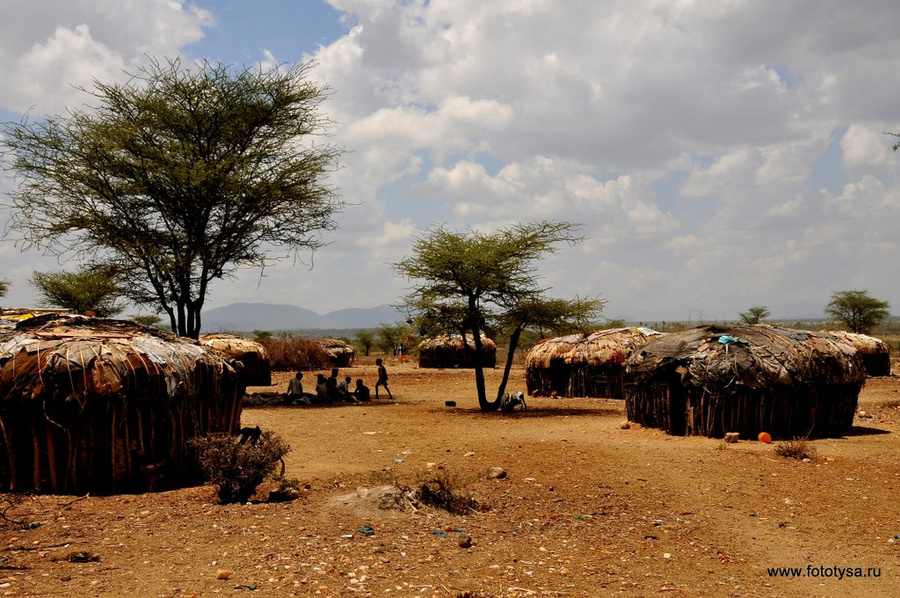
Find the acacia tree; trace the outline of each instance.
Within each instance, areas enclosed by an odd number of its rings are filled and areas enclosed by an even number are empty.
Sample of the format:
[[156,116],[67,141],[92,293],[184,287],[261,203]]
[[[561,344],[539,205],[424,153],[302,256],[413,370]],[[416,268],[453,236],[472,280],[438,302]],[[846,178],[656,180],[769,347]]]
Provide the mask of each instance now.
[[359,330],[354,334],[358,345],[363,349],[365,355],[369,356],[372,347],[375,343],[375,334],[370,330]]
[[[550,299],[545,296],[546,289],[540,288],[534,261],[555,252],[559,243],[573,244],[581,240],[573,234],[576,225],[566,222],[543,221],[538,223],[520,224],[489,234],[473,231],[462,233],[439,226],[413,241],[413,255],[393,265],[396,271],[416,283],[405,299],[405,307],[415,316],[423,332],[456,332],[464,338],[471,334],[475,352],[474,367],[479,406],[484,411],[498,410],[520,333],[530,326],[559,327],[566,324],[585,324],[602,306],[602,301],[580,299],[572,300]],[[482,332],[489,328],[504,329],[510,331],[510,345],[503,378],[495,400],[488,401],[484,376]]]
[[46,272],[34,271],[30,281],[32,285],[41,295],[40,304],[46,306],[55,306],[65,308],[80,314],[91,312],[99,318],[111,317],[121,313],[125,306],[121,300],[125,292],[112,267],[85,267],[76,272]]
[[376,328],[375,333],[377,336],[379,347],[384,351],[396,355],[398,352],[400,345],[406,341],[412,332],[412,328],[405,322],[399,321],[392,324],[382,324]]
[[750,308],[745,312],[740,313],[739,315],[741,319],[745,324],[752,325],[758,324],[770,315],[770,311],[765,306],[755,306]]
[[307,80],[308,63],[285,70],[238,69],[215,63],[185,66],[178,59],[160,63],[155,61],[123,84],[94,82],[94,89],[86,92],[96,106],[35,122],[5,123],[0,131],[19,183],[11,196],[13,212],[11,228],[21,232],[25,248],[33,246],[115,264],[129,291],[129,299],[165,311],[176,334],[197,338],[201,327],[201,312],[212,281],[228,276],[244,265],[263,268],[273,261],[272,246],[283,248],[285,257],[321,247],[320,231],[334,229],[333,214],[343,205],[323,180],[336,165],[340,149],[311,141],[322,133],[327,122],[317,111],[328,90]]
[[879,323],[890,316],[889,303],[873,298],[866,290],[847,290],[835,292],[825,309],[825,313],[836,320],[845,324],[854,333],[868,334]]

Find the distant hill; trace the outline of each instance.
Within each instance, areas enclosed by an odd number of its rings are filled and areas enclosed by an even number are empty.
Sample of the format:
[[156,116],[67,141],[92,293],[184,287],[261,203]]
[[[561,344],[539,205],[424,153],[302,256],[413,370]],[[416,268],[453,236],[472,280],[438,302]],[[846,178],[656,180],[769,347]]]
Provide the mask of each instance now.
[[251,332],[255,330],[278,331],[301,330],[375,328],[382,324],[391,324],[406,317],[387,304],[371,308],[352,308],[335,311],[322,315],[308,309],[292,305],[257,303],[235,303],[203,312],[202,332]]

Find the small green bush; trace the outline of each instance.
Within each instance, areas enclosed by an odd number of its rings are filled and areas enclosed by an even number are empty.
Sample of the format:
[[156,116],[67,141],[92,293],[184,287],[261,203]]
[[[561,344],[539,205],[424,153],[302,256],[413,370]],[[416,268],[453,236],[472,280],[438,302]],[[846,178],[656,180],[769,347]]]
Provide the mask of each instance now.
[[219,504],[246,502],[267,477],[274,475],[280,463],[283,477],[283,458],[290,450],[289,445],[276,433],[269,431],[259,433],[258,438],[249,440],[245,437],[221,435],[202,437],[193,441],[199,452],[199,459],[202,470],[208,481],[218,487]]

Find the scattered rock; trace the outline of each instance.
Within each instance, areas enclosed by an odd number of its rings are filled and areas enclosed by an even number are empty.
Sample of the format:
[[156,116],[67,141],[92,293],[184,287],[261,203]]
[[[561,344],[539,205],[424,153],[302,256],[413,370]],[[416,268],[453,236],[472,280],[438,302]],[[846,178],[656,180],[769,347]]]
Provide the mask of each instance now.
[[218,569],[216,572],[216,580],[225,580],[229,579],[231,575],[231,571],[226,569]]
[[727,443],[737,443],[739,440],[740,434],[736,432],[732,432],[730,433],[726,433],[723,440]]
[[630,421],[626,420],[620,424],[620,428],[624,430],[631,429],[632,425]]
[[460,539],[458,544],[460,548],[469,549],[472,545],[472,540],[470,536],[466,536],[468,537],[462,538]]
[[81,551],[68,554],[65,560],[75,563],[97,562],[101,561],[99,555],[94,554],[87,551]]
[[502,467],[494,466],[489,469],[487,475],[487,479],[504,479],[507,477],[507,473]]

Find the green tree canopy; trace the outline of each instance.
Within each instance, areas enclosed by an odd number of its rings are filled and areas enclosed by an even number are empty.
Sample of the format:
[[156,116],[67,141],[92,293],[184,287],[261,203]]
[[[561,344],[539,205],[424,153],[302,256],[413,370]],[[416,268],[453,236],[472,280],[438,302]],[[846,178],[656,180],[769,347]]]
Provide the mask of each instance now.
[[315,141],[327,124],[317,111],[328,90],[307,80],[308,64],[284,70],[237,69],[220,64],[184,65],[177,59],[162,63],[154,62],[124,84],[95,82],[93,91],[86,91],[94,106],[36,122],[5,123],[0,131],[19,185],[11,195],[13,212],[11,228],[21,233],[26,248],[33,246],[114,263],[127,284],[131,301],[156,307],[168,315],[174,333],[197,338],[201,327],[201,311],[213,280],[232,275],[240,266],[264,266],[272,261],[272,246],[288,250],[281,257],[322,246],[320,232],[334,228],[332,216],[342,205],[323,180],[335,167],[341,150]]
[[[544,221],[517,225],[488,234],[475,231],[462,233],[439,226],[414,239],[412,255],[393,265],[397,272],[416,283],[405,299],[405,307],[414,315],[423,333],[455,332],[463,336],[471,334],[476,353],[475,374],[479,405],[483,411],[496,410],[505,389],[514,352],[522,331],[530,327],[549,329],[586,326],[602,307],[603,302],[595,299],[564,300],[547,298],[545,289],[540,287],[535,262],[549,254],[553,254],[561,243],[574,244],[581,239],[573,234],[576,226],[567,222]],[[481,335],[486,329],[507,330],[510,337],[510,345],[503,377],[495,401],[488,401],[482,364],[483,349]]]
[[383,351],[393,354],[397,353],[400,345],[406,342],[413,331],[410,325],[401,321],[390,324],[383,324],[377,327],[375,331],[378,345]]
[[113,267],[96,266],[83,268],[76,272],[61,271],[57,272],[33,272],[30,282],[41,296],[39,304],[49,307],[61,307],[79,314],[91,313],[102,318],[116,316],[126,307],[122,299],[124,291]]
[[154,314],[144,314],[142,315],[135,315],[131,317],[132,320],[144,326],[149,327],[155,327],[163,319],[159,316]]
[[375,334],[370,330],[359,330],[354,334],[358,345],[362,348],[365,355],[369,355],[372,347],[375,343]]
[[824,310],[827,315],[844,324],[854,333],[868,334],[877,325],[890,316],[889,303],[873,298],[866,290],[847,290],[835,292]]
[[739,315],[743,323],[750,325],[758,324],[770,315],[770,311],[765,306],[755,306],[750,308],[745,312],[740,313]]

